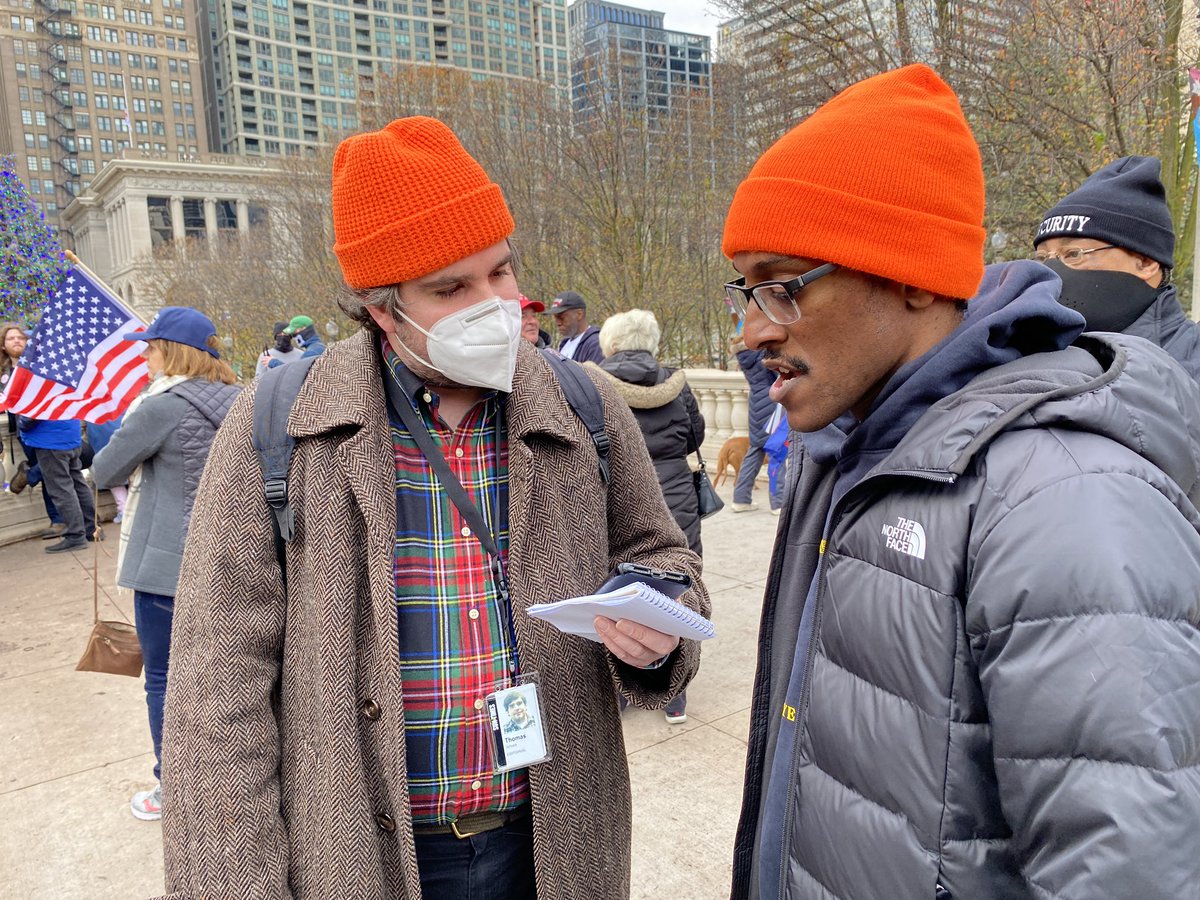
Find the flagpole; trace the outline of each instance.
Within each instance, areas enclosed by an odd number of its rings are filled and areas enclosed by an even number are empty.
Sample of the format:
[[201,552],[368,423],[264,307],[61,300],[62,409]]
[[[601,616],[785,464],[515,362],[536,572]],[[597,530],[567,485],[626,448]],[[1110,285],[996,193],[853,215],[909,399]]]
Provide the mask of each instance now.
[[[74,252],[68,249],[64,249],[64,254],[68,260],[76,267],[80,269],[89,277],[98,284],[102,285],[115,297],[120,298],[119,294],[114,290],[92,270],[84,264]],[[135,311],[131,309],[121,299],[121,306],[135,319],[143,326],[148,325]]]

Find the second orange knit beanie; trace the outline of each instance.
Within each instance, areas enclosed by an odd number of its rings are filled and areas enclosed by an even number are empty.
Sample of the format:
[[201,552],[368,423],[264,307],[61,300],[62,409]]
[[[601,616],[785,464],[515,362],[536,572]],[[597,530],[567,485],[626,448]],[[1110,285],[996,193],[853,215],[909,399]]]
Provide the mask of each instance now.
[[348,137],[338,147],[334,157],[332,201],[335,239],[334,250],[347,283],[356,290],[394,284],[418,278],[506,239],[515,227],[501,192],[444,123],[430,117],[416,116],[395,120],[381,130]]
[[743,251],[771,252],[830,262],[953,298],[967,299],[974,295],[983,276],[985,190],[980,153],[954,92],[928,66],[917,64],[874,76],[844,90],[767,149],[738,188],[727,217],[722,248],[727,257]]

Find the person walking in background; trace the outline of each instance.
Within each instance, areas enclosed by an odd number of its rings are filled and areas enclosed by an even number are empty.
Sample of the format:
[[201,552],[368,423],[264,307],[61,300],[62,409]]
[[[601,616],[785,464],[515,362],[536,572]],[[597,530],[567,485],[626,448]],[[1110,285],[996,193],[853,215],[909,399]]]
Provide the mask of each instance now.
[[1063,282],[1059,301],[1084,315],[1088,331],[1118,332],[1145,338],[1163,348],[1195,378],[1200,381],[1200,325],[1187,317],[1180,304],[1171,276],[1174,263],[1175,233],[1161,178],[1161,162],[1156,157],[1128,156],[1104,166],[1045,214],[1034,239],[1035,258],[1052,269]]
[[599,343],[599,327],[589,326],[584,298],[577,292],[568,290],[560,293],[553,300],[550,307],[560,338],[558,349],[562,355],[579,363],[593,362],[598,364],[603,361],[604,355]]
[[[656,359],[662,330],[652,312],[634,309],[609,317],[600,329],[599,342],[606,358],[599,368],[611,378],[618,393],[631,408],[649,452],[667,508],[686,536],[689,548],[698,556],[702,555],[701,528],[697,496],[688,459],[702,444],[705,432],[705,422],[682,371],[665,368]],[[670,723],[686,722],[686,693],[682,692],[665,707],[665,718]]]
[[[118,585],[134,591],[135,623],[143,655],[148,716],[155,757],[154,776],[157,783],[161,777],[163,709],[167,683],[175,594],[195,497],[213,437],[238,392],[234,372],[220,357],[215,325],[199,311],[184,307],[163,307],[145,331],[124,335],[125,340],[146,342],[145,356],[152,381],[126,412],[123,423],[93,460],[91,472],[98,486],[113,488],[129,482],[132,487],[122,524],[118,566]],[[146,821],[162,817],[161,784],[135,794],[130,803],[133,815]]]
[[[19,417],[7,412],[10,440],[8,455],[11,467],[8,471],[9,491],[17,495],[30,486],[35,486],[42,482],[41,471],[37,465],[36,451],[22,440]],[[22,355],[29,339],[23,327],[16,323],[9,322],[0,325],[4,352],[0,355],[0,397],[7,388],[17,363]],[[47,490],[43,485],[42,496],[49,524],[40,535],[44,541],[62,537],[65,525]],[[21,459],[17,459],[16,447],[21,449]]]
[[291,319],[284,332],[291,337],[293,345],[301,350],[301,358],[305,358],[322,355],[326,350],[326,345],[317,334],[313,320],[307,315],[297,315]]
[[[19,415],[18,430],[21,441],[34,452],[43,487],[64,523],[60,541],[46,547],[44,552],[55,553],[82,549],[97,536],[93,491],[83,475],[82,451],[83,447],[82,423],[78,420],[39,420]],[[31,484],[36,482],[25,475]]]
[[777,535],[763,611],[743,801],[733,864],[733,900],[1125,898],[1168,900],[1196,896],[1200,865],[1195,849],[1200,810],[1200,463],[1200,388],[1163,350],[1138,337],[1084,332],[1084,316],[1059,303],[1060,279],[1028,259],[984,268],[984,179],[980,153],[956,96],[931,68],[915,64],[862,81],[830,100],[765,151],[737,190],[726,219],[722,248],[741,277],[725,288],[745,314],[745,342],[777,376],[771,391],[805,448]]
[[[768,395],[776,375],[762,365],[763,352],[747,349],[742,336],[743,321],[739,319],[737,333],[730,343],[749,387],[749,447],[736,476],[731,510],[736,513],[747,512],[757,508],[752,495],[756,480],[766,457],[765,445],[769,436],[767,425],[776,406]],[[781,508],[783,496],[783,479],[770,479],[768,493],[771,512],[776,512]]]
[[304,354],[303,350],[293,345],[293,337],[287,332],[288,322],[276,322],[273,330],[274,340],[273,345],[265,349],[256,366],[256,377],[271,367],[301,359]]

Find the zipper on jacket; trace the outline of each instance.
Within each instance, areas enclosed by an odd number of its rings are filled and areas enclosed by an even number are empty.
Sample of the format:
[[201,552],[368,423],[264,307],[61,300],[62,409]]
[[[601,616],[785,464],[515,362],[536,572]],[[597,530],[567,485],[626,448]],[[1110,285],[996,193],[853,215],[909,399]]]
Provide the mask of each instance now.
[[[832,535],[840,519],[840,513],[849,498],[869,482],[886,477],[908,477],[944,484],[953,484],[958,476],[945,472],[894,470],[869,476],[849,489],[833,508],[821,542],[822,546],[816,574],[818,582],[814,598],[813,625],[806,653],[805,678],[797,712],[796,731],[789,768],[789,777],[798,771],[798,761],[802,738],[802,730],[807,717],[807,708],[811,691],[811,678],[815,660],[815,650],[823,612],[822,600],[825,583],[824,564],[829,548],[826,535]],[[779,899],[784,900],[787,886],[786,875],[789,857],[787,851],[794,821],[792,804],[793,790],[789,783],[783,822],[779,877]],[[953,900],[948,891],[938,883],[934,900]]]

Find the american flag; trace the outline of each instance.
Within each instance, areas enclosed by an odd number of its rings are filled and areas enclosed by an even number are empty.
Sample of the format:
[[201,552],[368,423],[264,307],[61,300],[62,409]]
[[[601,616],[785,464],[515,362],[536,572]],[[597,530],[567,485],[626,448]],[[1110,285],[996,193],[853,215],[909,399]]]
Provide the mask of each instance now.
[[69,268],[55,296],[51,300],[15,370],[0,406],[12,413],[42,420],[80,419],[100,425],[120,416],[148,382],[148,370],[141,354],[145,344],[123,340],[123,335],[146,326],[109,291],[77,266]]

